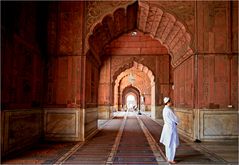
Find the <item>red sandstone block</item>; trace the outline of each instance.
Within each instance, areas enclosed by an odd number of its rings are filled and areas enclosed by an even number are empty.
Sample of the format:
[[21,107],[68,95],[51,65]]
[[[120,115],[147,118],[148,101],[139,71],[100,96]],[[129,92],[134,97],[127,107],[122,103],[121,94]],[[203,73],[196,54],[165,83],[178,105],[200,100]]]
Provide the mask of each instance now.
[[146,41],[145,43],[145,47],[152,47],[150,48],[155,47],[161,47],[161,44],[158,42],[150,41]]
[[140,48],[122,48],[118,49],[110,49],[109,52],[111,54],[117,55],[132,54],[140,54]]
[[162,48],[141,48],[141,50],[140,54],[162,54],[163,53],[161,49]]
[[144,42],[147,41],[151,40],[153,39],[149,36],[139,36],[140,41]]
[[126,42],[126,45],[125,43],[126,47],[133,48],[137,48],[141,47],[143,47],[141,46],[145,44],[142,42]]
[[162,46],[161,49],[163,53],[164,51],[166,55],[168,53],[168,49],[166,47]]
[[114,48],[115,47],[120,48],[127,47],[127,42],[122,41],[119,41],[115,42]]
[[132,36],[128,37],[125,41],[132,41],[130,42],[135,41],[137,41],[135,42],[140,41],[140,37],[138,36]]

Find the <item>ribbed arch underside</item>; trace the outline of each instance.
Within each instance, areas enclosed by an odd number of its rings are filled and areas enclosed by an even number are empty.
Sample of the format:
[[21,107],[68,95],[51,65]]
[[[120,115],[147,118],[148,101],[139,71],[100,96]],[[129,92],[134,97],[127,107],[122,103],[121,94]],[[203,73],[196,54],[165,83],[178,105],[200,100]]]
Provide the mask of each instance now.
[[124,71],[131,69],[129,68],[134,68],[145,73],[148,77],[150,81],[150,83],[151,85],[155,83],[155,81],[154,83],[155,77],[151,70],[146,66],[135,61],[133,61],[131,62],[127,64],[126,64],[120,68],[116,71],[113,77],[113,81],[116,86],[118,86],[120,81],[126,76],[127,76],[127,73]]
[[[113,75],[113,79],[114,85],[113,83],[114,91],[114,105],[118,106],[118,101],[117,103],[118,97],[117,99],[119,92],[118,94],[119,90],[118,89],[121,81],[124,77],[128,76],[129,72],[128,74],[127,70],[131,70],[129,69],[134,68],[145,73],[148,77],[151,85],[151,102],[155,97],[155,91],[156,90],[152,91],[154,86],[155,86],[155,77],[151,70],[147,67],[142,64],[139,63],[135,61],[130,62],[130,63],[123,66],[116,71],[114,77]],[[142,91],[135,86],[131,86],[135,88],[140,92],[138,93],[142,93]]]
[[124,33],[134,30],[136,28],[145,33],[150,34],[152,38],[159,40],[168,50],[172,58],[172,66],[174,67],[178,65],[194,53],[191,47],[191,36],[184,25],[175,17],[171,14],[164,11],[158,7],[149,5],[147,2],[139,1],[127,6],[128,7],[116,9],[113,13],[109,13],[105,15],[99,23],[94,26],[91,31],[87,36],[89,46],[88,44],[87,50],[92,52],[92,53],[97,59],[101,57],[104,53],[104,47],[108,44],[113,40],[117,38]]

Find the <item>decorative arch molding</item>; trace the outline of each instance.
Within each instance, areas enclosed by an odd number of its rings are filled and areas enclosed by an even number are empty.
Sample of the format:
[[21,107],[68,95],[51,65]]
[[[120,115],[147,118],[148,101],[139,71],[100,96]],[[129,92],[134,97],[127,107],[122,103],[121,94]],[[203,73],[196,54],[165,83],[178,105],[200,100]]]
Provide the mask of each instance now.
[[[99,56],[105,45],[112,41],[114,39],[118,37],[122,34],[131,30],[135,29],[137,24],[137,11],[138,3],[134,1],[129,2],[131,1],[125,2],[127,1],[123,2],[112,2],[114,7],[115,8],[110,11],[109,11],[104,14],[100,14],[100,10],[104,10],[106,9],[101,9],[105,6],[101,6],[102,8],[97,7],[97,5],[91,7],[93,8],[97,8],[96,12],[92,9],[90,10],[92,14],[90,15],[96,15],[95,13],[99,13],[97,15],[101,15],[101,17],[96,17],[98,18],[97,20],[94,16],[89,18],[88,19],[87,28],[87,32],[85,41],[85,55],[90,49],[94,54]],[[98,41],[100,40],[99,45],[99,49],[92,44]]]
[[155,77],[152,71],[146,66],[138,62],[134,61],[135,60],[137,59],[132,59],[132,61],[127,64],[126,64],[121,67],[114,73],[112,83],[113,81],[113,86],[118,82],[125,76],[127,76],[123,74],[123,72],[129,69],[134,67],[135,68],[143,72],[147,75],[150,80],[151,85],[155,83]]
[[[141,71],[145,73],[148,77],[150,81],[151,87],[151,117],[154,118],[155,118],[156,114],[155,105],[155,97],[156,93],[155,88],[155,77],[152,71],[146,66],[135,61],[133,61],[129,63],[118,69],[114,74],[113,84],[112,86],[113,90],[113,95],[114,105],[115,109],[119,109],[118,104],[118,98],[115,98],[119,96],[119,91],[118,89],[120,81],[127,75],[125,72],[125,71],[130,69],[132,68],[136,68],[136,69]],[[140,93],[140,90],[139,91]]]
[[91,51],[94,56],[98,59],[103,55],[104,47],[108,44],[113,40],[118,37],[122,34],[130,31],[136,28],[143,32],[149,34],[153,38],[161,42],[168,50],[172,58],[171,62],[173,67],[175,67],[191,56],[193,54],[191,34],[185,25],[173,15],[165,11],[157,6],[144,1],[141,1],[128,4],[123,7],[116,8],[113,12],[104,14],[101,19],[93,24],[90,29],[89,33],[86,34],[86,40],[85,53]]
[[145,33],[150,33],[151,37],[161,42],[161,44],[167,48],[172,58],[172,66],[175,67],[186,59],[193,54],[191,35],[185,25],[174,16],[173,15],[154,5],[151,6],[150,4],[144,1],[139,1],[138,17],[138,21],[137,28]]

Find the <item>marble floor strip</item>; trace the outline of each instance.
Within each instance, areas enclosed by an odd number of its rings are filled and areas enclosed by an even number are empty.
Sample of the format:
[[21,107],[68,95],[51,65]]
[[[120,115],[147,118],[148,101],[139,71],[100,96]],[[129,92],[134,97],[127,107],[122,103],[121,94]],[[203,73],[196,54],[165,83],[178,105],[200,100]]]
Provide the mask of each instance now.
[[112,148],[108,158],[106,162],[106,164],[112,164],[113,162],[114,157],[118,149],[118,147],[120,143],[120,142],[124,129],[128,114],[128,110],[124,116],[122,124],[116,137],[115,142]]
[[139,117],[136,114],[136,117],[138,121],[140,124],[141,128],[143,131],[146,137],[151,148],[158,163],[159,164],[163,162],[164,161],[166,161],[166,157],[162,150],[160,148],[158,144],[154,139],[152,135],[150,133],[147,128]]

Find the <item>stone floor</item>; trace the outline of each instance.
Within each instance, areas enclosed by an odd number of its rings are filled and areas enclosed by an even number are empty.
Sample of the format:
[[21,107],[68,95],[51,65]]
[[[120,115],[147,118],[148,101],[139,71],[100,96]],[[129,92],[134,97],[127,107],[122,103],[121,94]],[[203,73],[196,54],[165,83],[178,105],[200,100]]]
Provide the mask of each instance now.
[[[199,148],[206,153],[216,156],[229,164],[238,164],[239,159],[238,152],[239,147],[238,144],[238,140],[232,141],[225,141],[211,142],[207,142],[195,143],[188,140],[187,141],[186,143],[194,147],[195,148]],[[163,125],[163,121],[162,119],[158,119],[154,121],[156,122],[161,126]],[[149,117],[150,115],[150,113],[144,112],[144,116],[145,115]],[[182,140],[182,138],[184,137],[180,136]]]
[[[10,157],[6,160],[2,160],[2,164],[87,164],[85,165],[94,164],[163,164],[169,164],[165,161],[164,148],[162,144],[158,143],[162,128],[162,121],[155,121],[148,117],[148,115],[138,115],[133,112],[122,112],[116,114],[112,120],[99,120],[99,132],[94,136],[84,142],[66,143],[42,143],[28,151],[14,157]],[[187,141],[181,138],[180,141],[180,145],[177,150],[175,160],[180,164],[194,165],[201,164],[221,164],[234,165],[238,164],[238,142],[209,142],[195,143]]]

